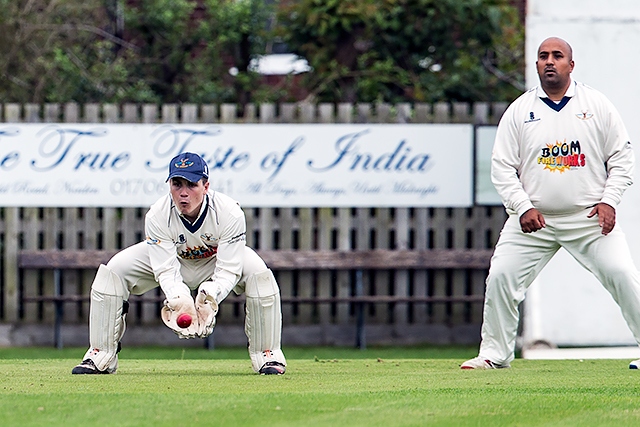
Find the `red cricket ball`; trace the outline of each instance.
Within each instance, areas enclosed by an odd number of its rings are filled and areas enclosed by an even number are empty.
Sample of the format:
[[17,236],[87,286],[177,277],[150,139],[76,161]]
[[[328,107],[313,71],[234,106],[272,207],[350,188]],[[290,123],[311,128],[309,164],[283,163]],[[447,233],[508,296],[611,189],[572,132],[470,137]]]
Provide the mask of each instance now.
[[178,326],[184,329],[185,328],[187,328],[191,325],[192,321],[192,316],[186,313],[182,313],[177,317],[176,322]]

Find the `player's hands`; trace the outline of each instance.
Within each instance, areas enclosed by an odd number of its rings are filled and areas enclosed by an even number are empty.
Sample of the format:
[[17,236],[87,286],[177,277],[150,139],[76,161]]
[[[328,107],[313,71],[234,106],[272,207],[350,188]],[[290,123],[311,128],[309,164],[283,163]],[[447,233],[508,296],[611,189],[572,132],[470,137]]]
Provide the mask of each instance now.
[[[198,329],[198,317],[193,298],[189,295],[178,295],[178,296],[165,300],[163,308],[161,310],[161,317],[164,323],[177,334],[179,338],[184,339],[193,338],[196,336]],[[185,312],[190,315],[192,319],[192,324],[188,327],[183,329],[177,325],[177,317]]]
[[535,208],[531,208],[523,214],[520,218],[520,222],[521,228],[524,233],[530,233],[535,232],[541,229],[546,227],[545,219],[541,213]]
[[202,338],[209,336],[212,333],[216,323],[216,316],[218,312],[218,298],[220,297],[221,291],[213,282],[205,282],[200,285],[195,301],[195,306],[198,318],[198,328],[196,335]]
[[615,208],[605,203],[597,203],[586,217],[590,218],[596,215],[598,216],[599,225],[602,229],[602,235],[608,235],[612,231],[615,225],[616,221],[616,213]]

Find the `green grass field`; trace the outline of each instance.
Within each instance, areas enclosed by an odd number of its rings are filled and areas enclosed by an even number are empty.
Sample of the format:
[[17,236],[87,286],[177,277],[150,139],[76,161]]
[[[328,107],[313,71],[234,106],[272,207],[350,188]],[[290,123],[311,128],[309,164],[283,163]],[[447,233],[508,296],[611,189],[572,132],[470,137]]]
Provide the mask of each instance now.
[[458,364],[476,355],[476,348],[370,348],[366,350],[325,348],[287,348],[288,370],[284,377],[260,376],[253,373],[245,349],[217,349],[213,350],[166,348],[158,349],[124,348],[117,375],[71,376],[70,371],[84,353],[84,349],[0,348],[0,426],[251,426],[603,426],[640,425],[640,371],[628,370],[628,360],[543,361],[516,359],[510,369],[486,371],[461,371]]

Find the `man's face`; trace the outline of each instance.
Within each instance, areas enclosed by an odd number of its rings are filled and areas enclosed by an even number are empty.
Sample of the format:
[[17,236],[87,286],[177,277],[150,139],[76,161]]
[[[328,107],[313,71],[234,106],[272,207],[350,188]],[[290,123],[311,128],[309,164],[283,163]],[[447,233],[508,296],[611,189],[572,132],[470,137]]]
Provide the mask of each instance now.
[[563,41],[559,39],[548,39],[541,44],[538,51],[538,58],[536,62],[537,70],[543,89],[562,89],[567,86],[574,66],[574,62],[571,58],[571,52],[569,46]]
[[183,178],[171,178],[170,183],[170,193],[175,205],[181,214],[191,220],[195,219],[199,212],[201,205],[208,190],[209,186],[208,182],[205,183],[201,180],[196,183],[193,183]]

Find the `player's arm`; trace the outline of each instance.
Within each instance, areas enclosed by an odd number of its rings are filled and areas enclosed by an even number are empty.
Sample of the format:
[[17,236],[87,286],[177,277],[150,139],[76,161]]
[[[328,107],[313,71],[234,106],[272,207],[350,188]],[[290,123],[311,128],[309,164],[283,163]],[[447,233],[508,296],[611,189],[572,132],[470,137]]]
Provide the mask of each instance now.
[[[162,321],[181,338],[190,338],[195,337],[198,331],[198,318],[194,300],[188,287],[183,281],[180,271],[180,267],[174,243],[167,228],[160,226],[156,217],[148,212],[145,221],[145,230],[150,262],[155,278],[166,297],[161,313]],[[188,314],[193,322],[186,328],[179,326],[177,320],[183,314]]]
[[507,209],[514,212],[521,216],[533,207],[529,197],[525,191],[519,177],[518,173],[521,163],[519,136],[520,132],[514,114],[515,109],[512,104],[505,112],[499,123],[492,153],[491,166],[491,176],[492,182]]
[[607,177],[601,203],[605,203],[615,209],[620,202],[624,192],[633,182],[633,177],[635,162],[634,151],[626,128],[619,114],[613,105],[608,101],[604,104],[609,107],[608,114],[604,113],[607,118],[605,122],[603,150],[605,158],[605,166],[607,170]]
[[218,305],[231,291],[241,278],[244,264],[246,237],[246,224],[244,214],[238,205],[234,204],[226,211],[220,215],[221,219],[222,232],[218,243],[216,265],[215,271],[210,280],[201,284],[196,297],[195,304],[199,320],[198,336],[205,337],[211,334],[215,325],[215,319],[218,309]]
[[616,208],[620,201],[624,192],[633,182],[633,177],[635,161],[634,151],[626,128],[616,108],[606,99],[603,104],[607,109],[599,115],[605,118],[603,125],[603,152],[605,159],[605,166],[607,170],[607,176],[601,202],[594,206],[589,213],[587,217],[597,216],[603,235],[609,234],[615,226],[616,220]]
[[220,221],[222,229],[218,243],[216,258],[216,267],[210,281],[219,289],[216,296],[217,303],[220,303],[231,291],[236,286],[242,275],[244,265],[244,261],[246,241],[246,223],[244,213],[237,204],[227,206],[228,210],[220,215]]
[[145,225],[146,242],[148,246],[149,252],[150,264],[154,274],[154,278],[159,284],[164,293],[167,298],[172,298],[178,295],[190,295],[190,291],[187,285],[183,283],[180,267],[174,243],[166,226],[162,226],[158,223],[158,219],[154,216],[147,214]]

